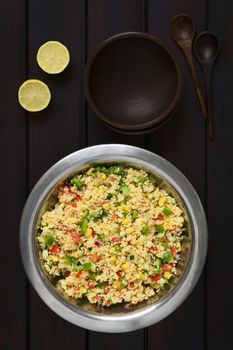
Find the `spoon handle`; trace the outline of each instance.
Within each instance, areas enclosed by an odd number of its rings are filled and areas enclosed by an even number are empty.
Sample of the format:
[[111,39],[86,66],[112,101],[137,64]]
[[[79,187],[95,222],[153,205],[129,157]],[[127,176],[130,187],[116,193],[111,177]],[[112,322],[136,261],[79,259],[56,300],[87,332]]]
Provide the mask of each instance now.
[[213,140],[214,136],[214,131],[213,114],[212,95],[212,81],[211,83],[212,77],[212,66],[207,66],[203,65],[204,76],[206,93],[207,109],[207,113],[208,119],[207,117],[208,135],[210,140]]
[[185,55],[189,66],[191,71],[192,79],[193,79],[196,91],[198,97],[202,112],[205,118],[207,119],[207,111],[205,103],[205,100],[202,93],[201,88],[197,74],[196,67],[195,67],[191,48],[183,48],[183,51]]

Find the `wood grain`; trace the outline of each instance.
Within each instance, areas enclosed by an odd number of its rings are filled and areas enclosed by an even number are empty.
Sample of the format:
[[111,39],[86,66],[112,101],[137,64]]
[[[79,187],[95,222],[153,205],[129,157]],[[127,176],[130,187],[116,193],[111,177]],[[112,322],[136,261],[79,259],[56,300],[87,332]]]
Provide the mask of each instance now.
[[[85,128],[85,104],[83,86],[83,73],[85,61],[85,1],[75,1],[65,2],[61,0],[39,1],[28,0],[29,53],[29,77],[40,79],[47,83],[51,91],[52,97],[50,106],[45,110],[35,115],[30,114],[29,119],[29,183],[31,188],[41,175],[55,162],[64,156],[84,146],[86,133]],[[70,324],[54,314],[39,298],[32,290],[30,297],[30,345],[32,350],[41,349],[65,349],[77,347],[81,350],[85,348],[85,330]],[[57,40],[65,44],[70,51],[71,59],[70,64],[64,72],[56,76],[46,74],[39,68],[36,62],[36,54],[40,45],[49,40]]]
[[26,38],[25,23],[25,13],[26,5],[25,1],[20,1],[16,3],[12,0],[10,1],[2,0],[0,4],[1,19],[0,24],[1,53],[0,57],[1,77],[0,90],[1,94],[0,113],[0,147],[1,169],[0,173],[1,189],[1,208],[0,212],[1,228],[1,251],[0,255],[1,273],[1,285],[0,292],[1,306],[0,329],[0,349],[7,350],[20,350],[26,348],[27,324],[27,302],[26,298],[27,294],[26,279],[22,266],[18,246],[18,235],[20,218],[26,196],[26,139],[27,119],[25,111],[19,105],[17,99],[18,88],[26,76],[25,59]]
[[[118,1],[110,0],[89,0],[88,5],[88,21],[87,25],[88,31],[88,55],[105,39],[117,33],[129,31],[142,31],[144,28],[144,1],[138,0],[122,0]],[[116,334],[112,334],[89,332],[89,350],[104,349],[128,349],[131,345],[135,350],[139,349],[144,350],[144,331],[140,330],[132,333]],[[134,136],[122,135],[112,131],[109,129],[88,109],[88,143],[89,145],[101,143],[121,143],[137,145],[143,147],[145,138],[144,136]]]
[[233,242],[233,225],[231,220],[232,212],[232,204],[233,188],[232,184],[233,172],[233,128],[232,105],[233,67],[233,23],[232,19],[233,7],[233,3],[229,1],[225,2],[224,6],[219,6],[218,2],[214,0],[208,3],[207,29],[215,32],[219,38],[221,43],[221,49],[219,57],[215,67],[213,79],[213,110],[215,130],[215,137],[213,142],[208,143],[207,164],[207,201],[209,228],[209,248],[207,270],[206,297],[207,330],[206,337],[207,343],[205,348],[209,350],[216,349],[228,349],[233,348],[233,343],[232,320],[233,308],[232,293],[233,285],[231,261]]
[[[204,121],[195,92],[190,72],[184,57],[182,53],[173,42],[169,34],[169,25],[172,17],[180,13],[186,13],[190,15],[198,31],[205,29],[205,1],[199,0],[195,2],[189,1],[190,2],[166,0],[158,3],[150,0],[148,2],[148,30],[155,35],[168,44],[172,51],[176,56],[180,64],[183,83],[183,90],[180,105],[172,118],[163,127],[152,134],[148,135],[147,144],[148,149],[153,151],[163,156],[179,168],[188,178],[194,186],[203,201],[205,193],[205,128]],[[193,292],[180,308],[167,318],[158,324],[151,327],[148,332],[148,349],[168,349],[174,347],[174,341],[178,350],[187,349],[200,350],[204,348],[204,279],[202,278]]]

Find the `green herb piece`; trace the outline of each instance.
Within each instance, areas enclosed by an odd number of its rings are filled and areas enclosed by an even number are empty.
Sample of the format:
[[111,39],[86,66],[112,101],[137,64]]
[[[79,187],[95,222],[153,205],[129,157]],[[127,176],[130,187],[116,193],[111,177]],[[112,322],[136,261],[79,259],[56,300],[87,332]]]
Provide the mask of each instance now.
[[129,194],[129,189],[127,185],[121,185],[120,188],[120,192],[121,192],[126,195]]
[[87,217],[89,215],[89,211],[90,210],[86,209],[83,211],[83,217]]
[[107,217],[108,216],[108,212],[103,209],[102,208],[99,212],[99,216],[100,218]]
[[130,260],[132,260],[136,257],[134,255],[130,255]]
[[72,270],[76,272],[83,270],[83,269],[82,265],[76,266],[78,265],[74,265]]
[[165,207],[162,212],[164,212],[162,213],[166,216],[169,216],[171,214],[172,210],[169,208]]
[[97,286],[97,288],[104,289],[106,286],[106,284],[102,283],[98,283]]
[[84,263],[82,266],[84,270],[90,270],[92,266],[92,263],[90,262],[86,262],[88,263]]
[[148,225],[146,225],[142,228],[141,233],[144,235],[148,235],[150,233],[150,229]]
[[137,177],[135,180],[136,183],[144,183],[145,179],[141,177]]
[[89,279],[92,280],[96,280],[96,274],[95,273],[91,273],[89,276]]
[[148,180],[151,184],[155,184],[156,183],[156,179],[151,175],[148,176]]
[[156,232],[159,233],[163,233],[164,232],[164,228],[163,225],[157,225],[156,228]]
[[159,269],[161,268],[162,264],[162,263],[161,259],[157,258],[154,263],[156,268]]
[[85,217],[80,223],[80,231],[83,233],[85,233],[88,227],[89,222]]
[[75,177],[72,179],[71,180],[71,184],[73,184],[78,190],[82,190],[81,189],[83,185],[83,183],[79,178]]
[[44,242],[46,246],[51,246],[55,241],[54,237],[50,236],[45,236],[44,238]]
[[122,279],[121,283],[123,286],[127,286],[128,283],[127,282],[125,279]]
[[105,236],[103,233],[98,233],[100,234],[97,234],[99,240],[103,241]]
[[138,212],[136,211],[132,211],[134,212],[131,212],[132,219],[135,220],[139,217]]
[[72,264],[76,265],[78,263],[78,259],[71,256],[65,256],[64,260],[64,264],[65,263],[69,265],[73,265]]
[[122,175],[123,171],[123,168],[121,166],[115,165],[116,166],[111,166],[109,169],[110,173],[116,175]]
[[121,248],[119,244],[118,244],[116,245],[115,246],[115,250],[119,252],[121,251]]
[[111,200],[113,196],[113,194],[112,193],[108,193],[107,197],[105,197],[109,200]]
[[169,263],[172,259],[172,255],[170,251],[168,251],[164,254],[163,261],[165,263]]
[[119,207],[121,204],[119,202],[115,202],[114,205],[115,207]]

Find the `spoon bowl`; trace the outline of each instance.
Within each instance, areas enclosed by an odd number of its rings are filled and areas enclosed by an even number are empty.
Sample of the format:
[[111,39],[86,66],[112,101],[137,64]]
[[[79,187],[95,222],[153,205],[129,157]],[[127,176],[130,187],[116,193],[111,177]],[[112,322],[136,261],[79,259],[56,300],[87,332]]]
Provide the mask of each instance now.
[[175,41],[181,43],[186,42],[190,40],[192,41],[194,37],[195,33],[195,28],[193,23],[191,19],[188,15],[182,14],[174,17],[171,23],[171,28],[170,26],[171,34],[172,36]]
[[210,63],[208,62],[213,62],[216,58],[218,54],[220,49],[220,45],[219,40],[216,35],[212,32],[204,32],[200,34],[196,37],[195,44],[195,49],[196,55],[199,60],[200,61]]
[[181,14],[176,16],[171,20],[170,27],[170,34],[175,42],[180,47],[183,52],[185,56],[191,72],[196,91],[199,101],[202,112],[205,118],[207,118],[207,114],[204,97],[203,97],[195,65],[194,63],[192,50],[195,33],[195,28],[193,23],[191,19],[187,14]]

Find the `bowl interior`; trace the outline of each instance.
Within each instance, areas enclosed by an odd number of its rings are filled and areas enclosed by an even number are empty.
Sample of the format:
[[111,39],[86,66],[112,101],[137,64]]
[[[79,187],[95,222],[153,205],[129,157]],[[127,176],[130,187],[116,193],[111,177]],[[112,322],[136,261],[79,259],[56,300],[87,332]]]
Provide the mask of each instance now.
[[[38,234],[37,228],[41,221],[41,218],[45,211],[53,209],[58,199],[58,187],[66,180],[79,172],[85,171],[88,167],[97,165],[94,163],[81,169],[79,169],[60,181],[46,197],[41,206],[38,213],[35,224],[35,238],[34,251],[37,267],[43,275],[49,289],[52,290],[63,303],[67,303],[78,309],[82,309],[84,311],[89,313],[119,316],[139,310],[141,310],[159,301],[169,295],[170,291],[177,286],[185,271],[189,261],[192,244],[192,224],[190,220],[188,212],[184,204],[182,199],[175,189],[166,181],[153,172],[152,174],[156,179],[156,185],[160,188],[165,190],[175,198],[179,206],[182,210],[184,214],[184,238],[182,242],[182,246],[181,257],[177,265],[177,276],[172,279],[170,284],[168,285],[158,294],[145,301],[133,306],[126,303],[109,307],[98,307],[97,305],[91,304],[85,299],[79,300],[78,302],[70,299],[61,292],[55,287],[57,281],[56,278],[51,278],[46,272],[43,266],[38,244],[36,238]],[[135,168],[143,168],[139,167],[135,164],[128,164],[127,162],[126,166],[132,166]],[[103,162],[100,164],[106,164],[110,165],[110,163]],[[146,171],[151,173],[148,169],[144,168]],[[114,162],[115,165],[118,162]]]
[[179,74],[177,70],[177,66],[168,51],[154,38],[146,35],[139,36],[118,36],[114,39],[107,41],[98,51],[88,64],[87,69],[87,97],[97,115],[104,119],[106,122],[115,127],[132,130],[143,128],[147,128],[160,122],[173,110],[177,102],[179,95]]

